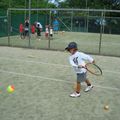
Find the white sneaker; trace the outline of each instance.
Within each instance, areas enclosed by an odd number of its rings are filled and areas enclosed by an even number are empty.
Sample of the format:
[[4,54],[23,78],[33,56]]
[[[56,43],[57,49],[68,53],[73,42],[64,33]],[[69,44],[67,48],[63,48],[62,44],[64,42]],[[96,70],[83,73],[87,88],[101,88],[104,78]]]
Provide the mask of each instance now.
[[92,90],[93,86],[91,85],[92,86],[87,86],[85,90],[85,92],[87,92],[91,90]]
[[73,92],[75,93],[70,94],[70,97],[75,97],[73,98],[77,97],[80,97],[80,93]]

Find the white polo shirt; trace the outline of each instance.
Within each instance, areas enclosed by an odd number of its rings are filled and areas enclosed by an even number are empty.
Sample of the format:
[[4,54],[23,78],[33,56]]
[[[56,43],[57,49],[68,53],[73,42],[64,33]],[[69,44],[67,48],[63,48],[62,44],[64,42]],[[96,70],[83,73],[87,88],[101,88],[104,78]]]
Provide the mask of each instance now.
[[76,73],[85,73],[87,70],[84,68],[77,67],[80,66],[85,66],[86,65],[85,61],[87,61],[91,63],[92,63],[94,59],[90,56],[81,52],[78,52],[77,50],[77,52],[69,57],[69,61],[71,65]]

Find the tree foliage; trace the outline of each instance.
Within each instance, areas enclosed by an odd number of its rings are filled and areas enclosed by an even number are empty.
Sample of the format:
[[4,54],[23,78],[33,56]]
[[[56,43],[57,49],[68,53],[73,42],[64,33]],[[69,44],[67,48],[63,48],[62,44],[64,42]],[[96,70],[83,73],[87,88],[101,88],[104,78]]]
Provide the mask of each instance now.
[[[59,0],[54,0],[55,4],[56,3],[58,3],[58,7],[64,8],[84,8],[88,7],[86,8],[102,9],[120,9],[120,0],[61,0],[63,1]],[[0,9],[7,9],[9,7],[13,7],[17,8],[19,7],[26,8],[24,7],[28,8],[28,6],[29,0],[0,0]],[[51,2],[49,1],[53,1],[53,0],[31,0],[31,4],[32,2],[31,6],[34,8],[38,7],[39,8],[53,8],[57,7],[53,2]]]
[[120,0],[65,0],[65,1],[60,3],[60,7],[62,8],[63,7],[69,7],[72,8],[70,7],[75,8],[88,8],[101,9],[105,9],[103,8],[108,9],[120,9]]

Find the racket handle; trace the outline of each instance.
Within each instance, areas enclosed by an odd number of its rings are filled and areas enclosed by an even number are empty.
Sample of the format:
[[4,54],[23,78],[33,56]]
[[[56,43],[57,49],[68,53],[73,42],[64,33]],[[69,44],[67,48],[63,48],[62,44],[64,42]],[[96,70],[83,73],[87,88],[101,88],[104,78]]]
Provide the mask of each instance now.
[[86,66],[78,66],[78,68],[86,68]]
[[95,64],[95,60],[93,60],[92,64]]

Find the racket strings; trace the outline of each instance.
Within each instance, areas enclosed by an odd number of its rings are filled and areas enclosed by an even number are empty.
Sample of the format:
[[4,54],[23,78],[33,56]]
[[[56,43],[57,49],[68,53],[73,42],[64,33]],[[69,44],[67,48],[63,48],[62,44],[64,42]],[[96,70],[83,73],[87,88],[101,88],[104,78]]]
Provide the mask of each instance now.
[[96,75],[101,75],[102,73],[100,69],[100,68],[97,67],[99,66],[92,64],[87,64],[86,66],[88,71]]

